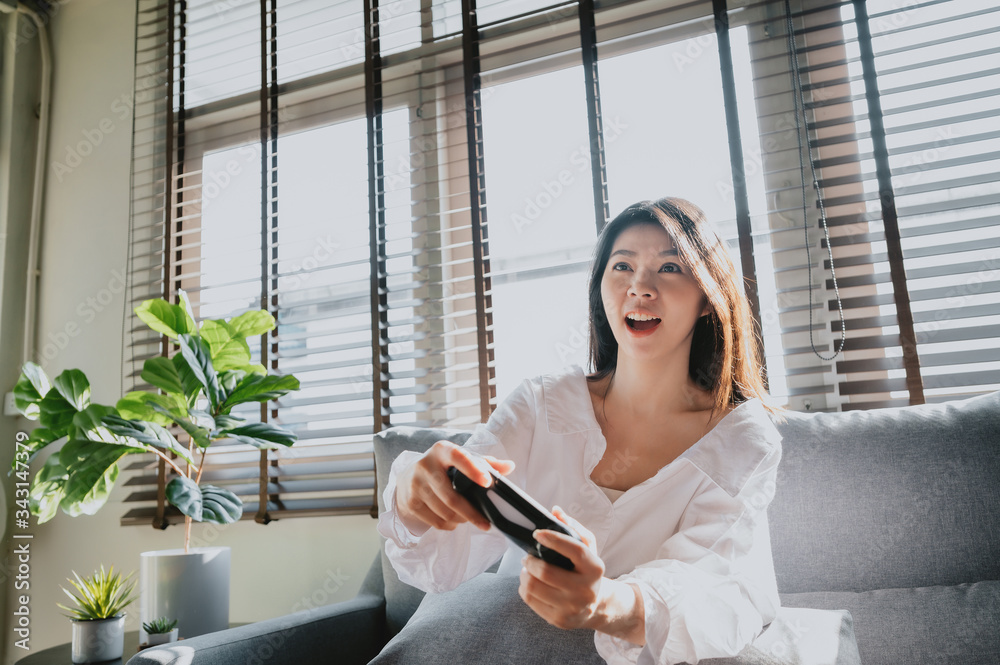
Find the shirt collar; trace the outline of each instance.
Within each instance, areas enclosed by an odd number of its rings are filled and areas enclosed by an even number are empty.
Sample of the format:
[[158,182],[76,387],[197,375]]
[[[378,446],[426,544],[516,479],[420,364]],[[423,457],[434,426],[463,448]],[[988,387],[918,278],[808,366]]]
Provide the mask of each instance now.
[[555,372],[542,375],[542,385],[548,431],[554,434],[569,434],[594,430],[600,431],[600,426],[596,419],[585,373],[580,364],[571,364]]
[[[736,496],[771,450],[780,445],[781,437],[759,399],[753,398],[738,405],[708,433],[680,456],[691,462],[731,496]],[[549,432],[555,434],[570,434],[602,430],[595,415],[585,372],[579,364],[572,364],[541,377],[547,427]]]

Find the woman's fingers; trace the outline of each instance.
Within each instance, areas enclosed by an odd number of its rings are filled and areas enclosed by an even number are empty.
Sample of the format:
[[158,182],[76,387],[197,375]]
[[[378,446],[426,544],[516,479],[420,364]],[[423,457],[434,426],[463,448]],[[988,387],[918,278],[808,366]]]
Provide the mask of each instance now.
[[483,458],[499,473],[505,476],[512,472],[515,467],[515,463],[510,460],[501,460],[492,456],[484,456]]
[[558,506],[554,506],[552,510],[553,515],[561,521],[579,536],[587,545],[592,547],[596,544],[596,540],[592,532],[575,519],[566,513]]
[[491,470],[506,475],[515,467],[512,461],[476,455],[447,440],[439,440],[405,472],[407,479],[405,490],[400,484],[402,502],[397,502],[402,516],[415,518],[430,526],[451,531],[460,523],[470,522],[482,530],[488,530],[491,524],[469,501],[455,491],[448,475],[448,469],[453,466],[480,486],[489,487],[492,482]]
[[440,444],[448,443],[440,449],[440,456],[445,469],[449,466],[453,466],[476,483],[483,487],[489,487],[492,481],[489,471],[490,466],[483,457],[471,455],[460,447],[443,441],[435,444],[435,448]]
[[436,494],[432,492],[426,492],[423,497],[425,509],[425,514],[430,521],[430,524],[436,528],[447,530],[452,530],[461,522],[466,521],[462,515],[451,508]]
[[463,467],[468,474],[483,475],[466,453],[449,441],[438,441],[411,466],[401,473],[397,493],[397,506],[403,519],[418,520],[429,526],[450,531],[463,522],[471,522],[479,528],[485,530],[489,528],[489,522],[463,497],[455,491],[447,474],[449,466]]
[[569,571],[553,566],[528,555],[523,561],[523,566],[520,578],[519,594],[532,609],[550,624],[566,630],[583,626],[595,612],[599,586],[577,571]]
[[540,544],[568,558],[574,564],[574,572],[586,575],[596,574],[603,574],[603,568],[595,552],[585,543],[566,535],[552,530],[543,529],[534,531],[533,535]]
[[554,613],[559,608],[559,603],[551,599],[558,590],[546,584],[541,580],[530,570],[526,562],[520,574],[519,594],[522,599],[539,614],[543,616]]

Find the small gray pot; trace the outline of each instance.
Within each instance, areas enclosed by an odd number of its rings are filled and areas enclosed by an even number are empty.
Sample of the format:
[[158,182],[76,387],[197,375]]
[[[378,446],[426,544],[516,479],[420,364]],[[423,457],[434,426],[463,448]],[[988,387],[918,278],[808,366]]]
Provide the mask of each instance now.
[[175,627],[169,633],[156,633],[148,634],[147,644],[150,646],[174,642],[178,640],[179,629]]
[[[147,623],[158,617],[169,617],[177,619],[180,638],[188,638],[229,628],[230,564],[231,548],[224,546],[192,548],[186,553],[181,549],[142,552],[140,556],[140,623]],[[140,629],[140,643],[149,643],[149,636],[144,629]]]
[[110,618],[98,620],[71,620],[72,626],[72,644],[71,655],[73,663],[87,663],[118,659],[122,658],[124,645],[124,634],[125,614]]

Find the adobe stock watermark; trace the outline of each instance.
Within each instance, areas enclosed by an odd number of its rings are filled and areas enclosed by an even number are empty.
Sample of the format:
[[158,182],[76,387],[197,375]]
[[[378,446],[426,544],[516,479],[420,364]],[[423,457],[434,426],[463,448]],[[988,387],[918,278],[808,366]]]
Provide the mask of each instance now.
[[[419,9],[413,2],[406,2],[402,0],[396,0],[386,4],[379,3],[378,10],[378,27],[381,35],[392,35],[394,31],[392,27],[398,17],[408,14],[416,15]],[[356,27],[338,44],[338,49],[345,61],[365,57],[365,32],[363,27]]]
[[[21,20],[17,21],[16,33],[13,37],[15,53],[23,46],[32,41],[39,33],[39,29],[33,20],[24,15]],[[43,25],[48,26],[52,19],[63,7],[71,2],[71,0],[57,0],[48,4],[48,11],[37,13]]]
[[99,120],[95,126],[81,130],[82,138],[75,143],[66,145],[63,159],[52,164],[53,174],[59,182],[63,182],[64,178],[78,167],[103,144],[104,140],[118,129],[120,123],[126,122],[128,130],[131,130],[131,119],[136,104],[150,100],[156,93],[156,89],[166,82],[166,71],[157,70],[151,63],[145,67],[145,75],[138,80],[134,93],[130,91],[121,94],[112,101],[109,108],[110,114]]
[[[201,202],[203,211],[207,211],[211,206],[213,201],[217,199],[243,174],[246,167],[251,165],[255,170],[261,163],[262,148],[260,142],[248,143],[237,148],[236,152],[239,158],[234,157],[227,160],[222,167],[203,170],[203,174],[201,186]],[[259,177],[259,173],[252,173],[254,177]]]
[[[398,157],[394,168],[386,168],[383,177],[384,191],[394,191],[404,189],[410,186],[410,173],[422,169],[428,163],[428,155],[432,155],[439,150],[450,147],[447,142],[447,131],[458,129],[465,126],[466,109],[464,95],[458,100],[453,100],[448,103],[443,113],[444,119],[442,126],[435,127],[435,133],[410,138],[408,153]],[[480,105],[495,95],[500,86],[490,86],[480,90],[479,101]],[[431,118],[422,118],[427,122],[436,122]],[[461,141],[465,140],[464,134]]]
[[332,603],[334,595],[352,578],[337,567],[336,571],[328,569],[323,580],[311,594],[304,596],[292,606],[291,613],[282,617],[278,626],[254,637],[251,652],[246,654],[243,662],[247,665],[263,665],[279,653],[284,644],[291,639],[304,627],[313,627],[304,624],[302,614],[316,611],[322,607]]
[[113,115],[104,117],[94,127],[81,129],[82,138],[74,144],[66,144],[65,149],[65,155],[63,159],[52,164],[53,174],[60,183],[64,180],[65,176],[71,173],[78,167],[102,144],[106,137],[114,132],[120,123],[127,120],[131,117],[134,100],[131,93],[124,93],[111,102],[110,109]]
[[951,288],[946,296],[945,301],[950,307],[940,307],[934,310],[932,319],[914,325],[915,341],[919,346],[936,342],[940,332],[946,329],[946,322],[956,318],[961,319],[966,317],[961,310],[983,294],[984,286],[990,284],[995,281],[1000,270],[1000,252],[994,250],[981,260],[979,269],[969,275],[962,284]]
[[555,350],[560,359],[560,363],[565,365],[578,358],[581,350],[585,351],[589,349],[589,340],[590,324],[589,320],[585,320],[575,326],[570,326],[564,339],[556,343]]
[[[240,146],[226,152],[235,150],[236,156],[228,159],[220,167],[205,168],[205,162],[202,160],[201,204],[203,212],[209,209],[214,201],[220,198],[225,191],[248,169],[252,177],[259,180],[259,170],[264,159],[263,148],[258,136],[252,132],[248,132],[241,141],[237,142]],[[299,114],[289,109],[281,109],[280,114],[280,121],[285,124],[298,118]]]
[[68,347],[71,339],[77,337],[83,329],[81,324],[86,325],[91,323],[110,306],[114,303],[116,297],[124,293],[126,282],[125,274],[121,271],[116,269],[111,271],[111,277],[104,287],[84,298],[74,309],[76,317],[66,321],[63,325],[48,333],[37,353],[39,357],[39,364],[44,368],[64,350]]
[[[544,212],[552,206],[574,183],[581,173],[588,172],[591,165],[591,145],[583,142],[568,156],[569,167],[561,169],[549,178],[542,180],[536,188],[537,192],[524,198],[524,204],[520,211],[512,213],[509,219],[518,234],[523,233],[525,229],[538,222]],[[606,123],[604,134],[604,145],[610,145],[619,139],[629,127],[618,115]]]

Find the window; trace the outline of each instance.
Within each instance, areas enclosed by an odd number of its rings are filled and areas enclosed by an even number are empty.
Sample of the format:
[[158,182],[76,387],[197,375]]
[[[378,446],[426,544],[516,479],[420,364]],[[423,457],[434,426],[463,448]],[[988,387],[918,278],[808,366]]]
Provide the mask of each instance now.
[[[277,421],[299,434],[297,446],[279,453],[228,446],[218,450],[215,483],[228,484],[246,501],[245,517],[263,522],[282,517],[369,511],[372,505],[371,433],[396,425],[472,428],[524,377],[588,360],[586,280],[596,235],[610,215],[639,199],[678,194],[701,205],[720,229],[757,305],[771,392],[794,409],[834,410],[958,397],[1000,386],[996,265],[998,192],[995,47],[989,42],[1000,13],[987,3],[881,2],[856,3],[821,0],[733,2],[728,12],[710,2],[666,3],[650,0],[560,3],[512,0],[479,3],[401,0],[380,8],[371,1],[265,0],[260,3],[138,0],[130,299],[135,303],[185,290],[203,318],[264,306],[277,317],[278,330],[251,346],[256,358],[275,371],[296,373],[303,389],[246,416]],[[156,469],[141,461],[132,468],[135,506],[124,523],[176,521],[156,494]],[[170,349],[135,325],[128,374],[136,382],[143,359]],[[846,324],[846,349],[834,359],[842,328],[828,253],[832,251]],[[826,214],[827,243],[812,186],[814,168]]]
[[[957,398],[998,388],[995,317],[997,221],[996,133],[988,128],[1000,112],[990,34],[996,32],[999,10],[989,2],[946,3],[889,0],[876,2],[788,2],[758,3],[733,14],[748,25],[767,192],[788,394],[792,408],[867,408]],[[833,361],[819,360],[812,347],[826,358],[833,357],[841,332],[836,294],[812,184],[811,159],[822,195],[846,325],[845,351]],[[804,114],[795,112],[795,64],[790,58],[786,26],[789,14],[794,30]],[[810,254],[803,241],[803,211],[809,220]]]

